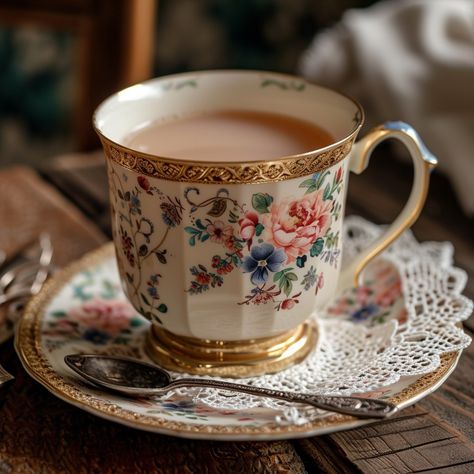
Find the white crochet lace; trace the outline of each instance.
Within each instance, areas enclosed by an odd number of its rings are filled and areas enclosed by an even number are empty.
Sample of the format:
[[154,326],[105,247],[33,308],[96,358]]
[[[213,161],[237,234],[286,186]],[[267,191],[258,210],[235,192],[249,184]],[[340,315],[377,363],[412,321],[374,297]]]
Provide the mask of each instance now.
[[[439,367],[441,354],[462,349],[470,343],[470,339],[456,324],[466,319],[472,311],[472,302],[460,294],[468,280],[465,272],[453,266],[453,246],[449,243],[426,242],[419,244],[410,232],[406,232],[380,257],[396,266],[402,280],[402,295],[398,304],[405,307],[407,314],[406,320],[400,324],[396,317],[377,324],[351,321],[345,315],[335,317],[326,310],[319,315],[319,342],[312,354],[303,362],[279,373],[233,381],[271,388],[308,393],[323,393],[342,394],[363,393],[382,388],[397,382],[401,377],[428,373]],[[197,388],[193,393],[194,401],[223,409],[255,409],[259,407],[269,407],[282,410],[281,422],[302,423],[313,413],[314,409],[296,407],[280,401],[246,395],[234,395],[229,392]],[[346,218],[344,230],[344,260],[348,261],[382,232],[382,228],[357,217]],[[177,378],[184,376],[176,373]]]

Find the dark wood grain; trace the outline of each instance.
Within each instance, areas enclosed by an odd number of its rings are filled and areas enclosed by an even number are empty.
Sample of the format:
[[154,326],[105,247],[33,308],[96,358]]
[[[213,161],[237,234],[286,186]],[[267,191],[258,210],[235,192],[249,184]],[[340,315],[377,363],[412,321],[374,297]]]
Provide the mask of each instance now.
[[[455,462],[469,463],[474,460],[474,455],[466,439],[446,424],[420,407],[415,407],[406,410],[402,418],[391,420],[352,432],[344,432],[335,434],[330,437],[344,450],[346,456],[363,470],[381,470],[382,466],[402,470],[406,468],[406,472],[443,467]],[[432,452],[436,451],[436,456],[427,456],[426,453]]]
[[39,178],[36,173],[26,167],[13,167],[0,172],[0,229],[0,248],[10,257],[14,255],[27,245],[36,240],[41,232],[48,232],[51,236],[54,249],[53,261],[56,265],[61,266],[83,255],[85,251],[95,248],[107,240],[106,235],[94,225],[73,205],[53,188]]

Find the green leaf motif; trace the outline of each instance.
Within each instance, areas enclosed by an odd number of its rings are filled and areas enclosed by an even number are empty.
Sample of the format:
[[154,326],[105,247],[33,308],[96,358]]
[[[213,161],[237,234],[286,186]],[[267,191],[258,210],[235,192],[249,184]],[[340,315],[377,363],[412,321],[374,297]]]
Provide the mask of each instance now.
[[331,188],[329,184],[326,184],[323,195],[323,200],[327,200],[332,199],[332,197]]
[[179,90],[183,88],[184,87],[189,87],[196,88],[197,86],[198,85],[196,80],[190,79],[191,80],[187,80],[176,83],[175,87],[175,90]]
[[272,79],[265,79],[261,82],[260,86],[263,88],[270,86],[275,86],[283,90],[292,90],[297,92],[301,92],[305,90],[306,85],[304,82],[296,81],[283,81]]
[[112,299],[114,298],[116,294],[116,290],[114,286],[110,281],[106,280],[105,279],[102,283],[103,288],[100,294],[101,297],[105,299]]
[[264,226],[262,224],[258,223],[255,227],[255,232],[257,237],[261,235],[264,229]]
[[198,228],[203,230],[207,228],[206,227],[202,222],[201,219],[197,219],[196,222],[196,224]]
[[145,293],[140,293],[140,295],[142,299],[145,304],[150,306],[150,304],[148,300],[144,294]]
[[288,296],[289,296],[292,290],[293,286],[293,281],[297,281],[298,279],[297,275],[290,270],[294,269],[291,267],[278,272],[274,276],[273,281],[278,283],[280,289]]
[[149,319],[153,322],[156,322],[162,325],[163,324],[161,320],[157,315],[153,314],[151,314],[151,318]]
[[305,195],[308,194],[312,193],[316,191],[318,189],[316,185],[311,185],[313,186],[308,187],[305,193]]
[[271,79],[266,79],[262,81],[261,86],[263,88],[272,85],[276,86],[284,90],[286,90],[289,88],[288,87],[284,82]]
[[275,274],[273,280],[275,282],[277,282],[284,274],[293,270],[293,267],[289,267],[289,268],[284,269],[276,273]]
[[329,232],[326,237],[326,246],[329,250],[330,249],[337,246],[338,245],[339,237],[339,232],[333,233],[335,232]]
[[306,188],[311,186],[315,184],[315,179],[313,178],[311,178],[306,180],[301,183],[300,182],[299,188]]
[[189,226],[188,226],[184,228],[185,231],[193,235],[199,234],[200,232],[199,230]]
[[310,256],[312,257],[316,257],[320,255],[323,249],[324,245],[324,239],[320,237],[314,242],[310,250]]
[[143,320],[141,318],[135,317],[130,320],[130,326],[133,328],[141,326],[143,324]]
[[[299,186],[301,188],[307,188],[305,194],[309,194],[321,188],[324,182],[329,174],[329,171],[316,173],[310,178],[302,182]],[[325,190],[326,194],[330,192],[329,185],[325,187],[329,190]]]
[[229,211],[229,223],[236,223],[238,220],[239,219],[237,213],[236,215],[233,211]]
[[158,309],[158,311],[162,313],[166,313],[168,310],[167,306],[163,303],[159,305],[157,309]]
[[257,193],[252,196],[252,205],[255,210],[260,213],[268,213],[269,211],[268,206],[270,206],[273,201],[273,197],[266,193]]
[[215,217],[219,217],[225,212],[227,207],[227,203],[225,199],[216,199],[213,204],[211,209],[206,213],[209,215]]
[[307,256],[305,255],[301,256],[298,256],[296,260],[296,264],[298,268],[303,268],[305,265],[306,259],[307,261]]

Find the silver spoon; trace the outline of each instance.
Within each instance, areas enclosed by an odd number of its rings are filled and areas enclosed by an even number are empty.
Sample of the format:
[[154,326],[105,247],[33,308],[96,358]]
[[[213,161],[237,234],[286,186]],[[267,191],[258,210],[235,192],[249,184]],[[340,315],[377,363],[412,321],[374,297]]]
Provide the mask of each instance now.
[[308,404],[324,410],[346,414],[362,418],[384,418],[392,415],[399,410],[395,405],[381,400],[346,396],[319,395],[301,394],[209,379],[199,378],[187,378],[172,380],[168,372],[154,365],[130,358],[89,354],[72,354],[64,356],[65,363],[73,370],[88,381],[96,385],[130,396],[140,397],[145,396],[162,395],[173,389],[185,387],[199,387],[220,389],[285,400],[290,402]]

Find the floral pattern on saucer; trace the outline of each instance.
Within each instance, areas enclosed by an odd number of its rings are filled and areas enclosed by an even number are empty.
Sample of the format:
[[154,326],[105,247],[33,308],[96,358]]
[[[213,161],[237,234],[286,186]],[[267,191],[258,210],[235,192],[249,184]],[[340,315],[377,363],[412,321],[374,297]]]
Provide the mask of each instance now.
[[395,319],[400,325],[407,321],[407,311],[403,302],[402,283],[399,273],[394,264],[386,260],[380,259],[367,268],[363,284],[357,287],[353,287],[348,290],[327,308],[326,314],[331,317],[337,317],[357,324],[361,323],[370,327],[385,323],[391,319]]

